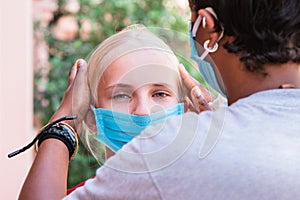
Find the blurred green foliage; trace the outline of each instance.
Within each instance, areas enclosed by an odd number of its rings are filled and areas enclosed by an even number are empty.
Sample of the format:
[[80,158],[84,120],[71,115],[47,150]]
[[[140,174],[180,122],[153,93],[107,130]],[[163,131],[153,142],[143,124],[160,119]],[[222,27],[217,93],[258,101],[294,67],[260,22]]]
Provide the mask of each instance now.
[[[171,0],[80,0],[80,10],[75,14],[69,13],[65,10],[66,0],[58,0],[59,8],[55,13],[55,15],[49,26],[43,29],[37,24],[35,28],[42,31],[49,46],[49,60],[51,68],[47,76],[47,80],[46,85],[42,78],[42,72],[37,71],[35,75],[35,84],[34,103],[35,115],[45,124],[58,107],[62,98],[67,85],[67,78],[70,69],[78,58],[86,58],[89,54],[100,42],[128,25],[136,23],[141,23],[150,27],[161,27],[183,33],[187,35],[188,32],[187,21],[175,3]],[[68,187],[71,187],[88,178],[95,175],[95,170],[100,166],[97,162],[89,153],[82,144],[81,145],[77,156],[70,164]],[[55,38],[52,34],[51,29],[61,17],[68,15],[74,15],[79,26],[76,38],[70,41],[61,41]],[[89,20],[92,25],[92,30],[89,38],[82,38],[82,28],[84,20]],[[187,60],[180,58],[191,73],[199,80],[200,76],[193,70],[190,64]],[[182,37],[182,45],[188,45],[188,37]],[[43,83],[43,90],[39,89]],[[176,40],[181,39],[177,37]]]

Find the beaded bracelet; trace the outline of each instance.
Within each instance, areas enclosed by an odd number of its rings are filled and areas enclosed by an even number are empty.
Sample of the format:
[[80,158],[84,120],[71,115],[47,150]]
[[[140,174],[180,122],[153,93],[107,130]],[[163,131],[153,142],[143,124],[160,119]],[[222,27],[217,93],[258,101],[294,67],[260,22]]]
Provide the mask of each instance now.
[[54,138],[59,140],[63,142],[67,147],[69,151],[69,157],[71,161],[76,155],[78,150],[78,137],[76,133],[73,128],[69,125],[65,123],[64,123],[60,121],[76,119],[78,117],[74,116],[65,116],[46,125],[41,129],[40,130],[35,138],[29,144],[22,148],[9,154],[8,157],[10,158],[20,153],[25,151],[31,147],[33,145],[35,145],[35,150],[37,151],[41,143],[45,140],[50,138]]
[[62,122],[58,122],[47,129],[41,129],[40,133],[38,133],[42,135],[41,136],[38,141],[35,142],[35,151],[37,152],[39,147],[43,141],[47,139],[54,138],[59,140],[63,142],[67,147],[69,152],[69,157],[71,161],[76,155],[78,150],[78,139],[77,135],[74,130],[71,126],[67,124]]

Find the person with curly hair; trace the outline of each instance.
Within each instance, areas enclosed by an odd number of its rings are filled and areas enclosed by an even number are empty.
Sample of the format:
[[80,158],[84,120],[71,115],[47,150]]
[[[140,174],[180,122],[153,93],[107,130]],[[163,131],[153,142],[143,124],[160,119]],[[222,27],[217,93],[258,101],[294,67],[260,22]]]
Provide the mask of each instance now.
[[[221,106],[215,110],[204,111],[198,114],[191,112],[168,118],[163,128],[155,126],[146,128],[139,136],[128,143],[102,166],[97,171],[95,178],[86,182],[84,186],[77,189],[67,196],[65,187],[70,153],[66,145],[57,139],[45,140],[41,143],[34,162],[20,193],[20,199],[167,199],[297,199],[300,195],[300,100],[300,14],[299,16],[300,0],[189,0],[192,13],[191,18],[191,35],[199,68],[203,68],[202,73],[206,70],[215,79],[214,83],[228,100],[228,106]],[[75,113],[65,101],[54,115],[53,120]],[[86,74],[84,67],[80,68],[75,78],[82,84],[77,85],[76,90],[86,86],[83,78]],[[192,83],[191,78],[181,66],[180,70],[185,83]],[[73,122],[66,121],[67,126],[75,127]],[[64,97],[72,99],[72,91]],[[208,63],[207,57],[213,61]]]

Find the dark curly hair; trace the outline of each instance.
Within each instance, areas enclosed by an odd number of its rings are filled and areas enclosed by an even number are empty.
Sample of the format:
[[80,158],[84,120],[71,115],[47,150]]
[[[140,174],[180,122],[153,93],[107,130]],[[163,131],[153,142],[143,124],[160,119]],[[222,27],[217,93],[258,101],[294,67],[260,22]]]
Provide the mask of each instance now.
[[[224,28],[224,34],[226,35],[235,37],[234,41],[230,43],[226,43],[224,47],[229,52],[241,55],[240,56],[240,60],[244,63],[247,71],[260,73],[267,75],[263,66],[266,64],[281,64],[289,62],[300,63],[300,17],[299,13],[300,9],[300,0],[189,0],[190,10],[197,11],[202,8],[208,7],[212,7],[218,16],[219,22]],[[215,27],[215,31],[221,28],[219,27]]]

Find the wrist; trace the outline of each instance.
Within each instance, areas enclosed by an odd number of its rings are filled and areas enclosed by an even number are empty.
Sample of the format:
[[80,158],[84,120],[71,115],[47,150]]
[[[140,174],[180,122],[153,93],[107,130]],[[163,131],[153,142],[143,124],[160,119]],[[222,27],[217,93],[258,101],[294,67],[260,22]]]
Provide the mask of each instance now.
[[35,144],[35,150],[38,151],[39,147],[45,140],[52,139],[56,139],[64,143],[67,148],[69,152],[69,157],[71,161],[74,158],[77,153],[78,149],[78,138],[77,134],[73,128],[68,124],[64,123],[66,122],[60,122],[63,120],[68,120],[74,118],[73,116],[68,116],[59,119],[48,124],[42,128],[38,134],[38,139],[36,143]]
[[39,147],[39,154],[45,154],[46,151],[47,153],[47,158],[49,155],[49,151],[51,151],[51,154],[58,155],[61,157],[66,158],[63,160],[69,160],[69,151],[66,145],[61,141],[54,138],[50,138],[44,141],[43,141]]

